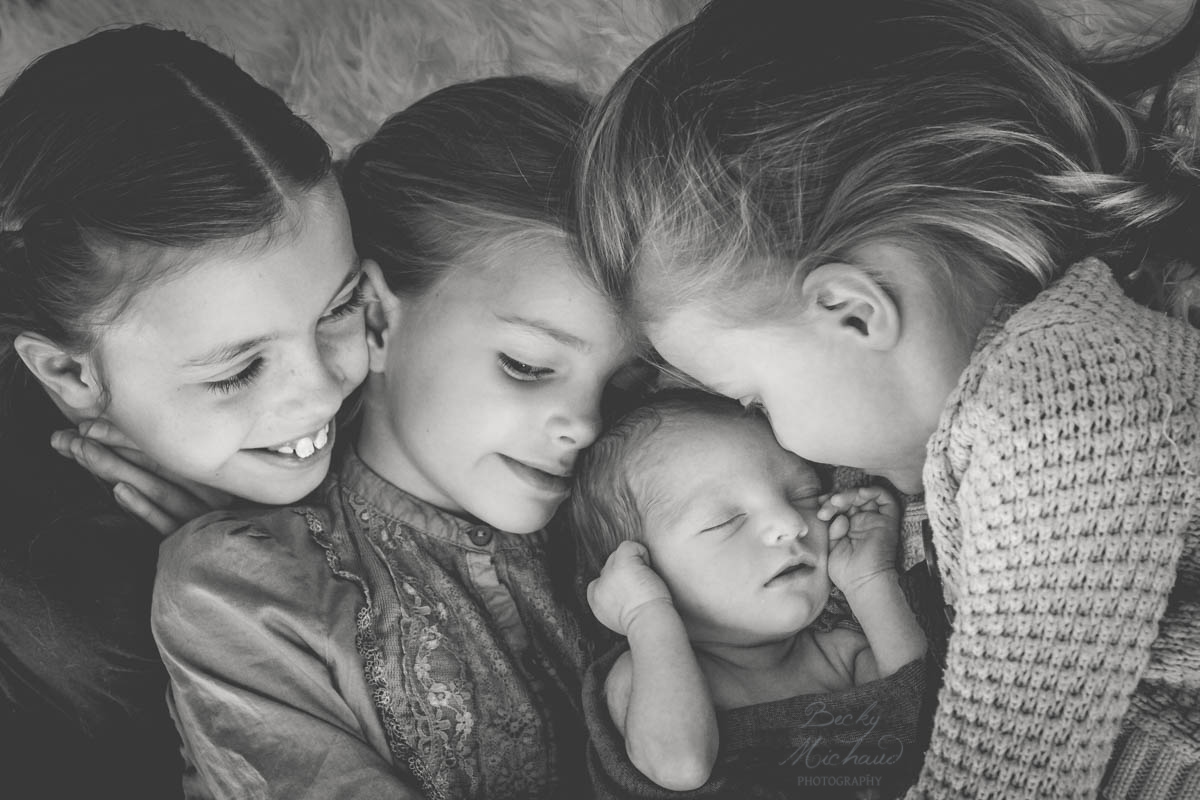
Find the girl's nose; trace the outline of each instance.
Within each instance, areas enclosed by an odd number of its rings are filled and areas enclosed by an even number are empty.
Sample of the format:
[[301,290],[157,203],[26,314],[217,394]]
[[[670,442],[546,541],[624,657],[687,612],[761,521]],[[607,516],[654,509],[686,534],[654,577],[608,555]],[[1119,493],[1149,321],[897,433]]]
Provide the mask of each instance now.
[[298,358],[284,381],[288,389],[286,399],[281,402],[283,415],[295,418],[303,418],[319,424],[334,416],[340,407],[344,396],[340,372],[322,356],[327,354],[315,350]]
[[550,433],[556,443],[570,449],[581,449],[590,445],[599,435],[601,424],[598,391],[594,392],[582,392],[562,398],[552,411],[548,425]]

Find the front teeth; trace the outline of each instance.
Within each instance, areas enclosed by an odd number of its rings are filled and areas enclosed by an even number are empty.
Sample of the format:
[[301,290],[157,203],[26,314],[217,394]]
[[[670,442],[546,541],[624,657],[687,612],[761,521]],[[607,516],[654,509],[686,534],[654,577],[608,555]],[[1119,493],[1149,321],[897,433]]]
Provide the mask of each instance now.
[[267,449],[286,455],[295,455],[301,459],[306,459],[325,447],[329,440],[328,432],[329,428],[329,422],[313,436],[306,436],[281,446]]

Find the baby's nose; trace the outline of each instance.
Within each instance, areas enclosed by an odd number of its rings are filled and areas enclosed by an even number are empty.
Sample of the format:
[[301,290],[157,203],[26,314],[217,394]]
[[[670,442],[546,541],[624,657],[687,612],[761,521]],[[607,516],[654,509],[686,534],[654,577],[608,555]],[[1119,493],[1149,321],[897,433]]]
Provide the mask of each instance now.
[[770,528],[768,538],[773,542],[779,542],[802,538],[808,534],[809,530],[808,522],[802,514],[789,506],[786,512],[780,513]]

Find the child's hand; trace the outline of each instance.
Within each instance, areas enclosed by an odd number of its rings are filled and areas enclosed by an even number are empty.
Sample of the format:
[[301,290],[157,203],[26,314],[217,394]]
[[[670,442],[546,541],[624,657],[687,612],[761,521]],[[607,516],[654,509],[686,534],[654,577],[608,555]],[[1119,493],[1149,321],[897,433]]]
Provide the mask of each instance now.
[[668,587],[650,566],[648,550],[641,544],[626,540],[609,556],[600,576],[588,585],[587,598],[592,611],[600,622],[619,635],[626,636],[640,610],[649,604],[663,601],[672,602]]
[[828,497],[818,511],[818,519],[830,521],[828,569],[831,580],[847,595],[877,575],[895,571],[899,533],[900,510],[898,505],[889,493],[879,487],[871,486],[834,494]]
[[114,486],[114,497],[121,506],[165,536],[177,530],[182,524],[211,510],[229,505],[231,496],[218,490],[170,476],[113,425],[104,420],[89,420],[80,424],[78,431],[70,429],[53,432],[50,443],[58,453],[75,461],[98,478]]

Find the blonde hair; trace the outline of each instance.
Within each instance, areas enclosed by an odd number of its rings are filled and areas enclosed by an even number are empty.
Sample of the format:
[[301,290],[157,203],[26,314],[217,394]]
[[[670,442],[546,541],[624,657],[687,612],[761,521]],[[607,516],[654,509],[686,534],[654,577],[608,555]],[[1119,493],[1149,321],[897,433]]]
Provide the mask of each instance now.
[[583,252],[599,283],[643,323],[699,301],[734,323],[772,318],[795,308],[797,286],[810,269],[829,261],[855,262],[856,249],[881,240],[913,249],[930,267],[930,278],[952,308],[977,317],[981,297],[1026,301],[1080,257],[1101,251],[1133,251],[1141,230],[1179,207],[1181,197],[1140,183],[1137,174],[1143,151],[1128,113],[1066,64],[1073,54],[1034,11],[1014,1],[996,9],[992,0],[839,0],[806,14],[813,4],[774,0],[714,0],[696,19],[660,40],[631,65],[598,108],[588,129],[580,172],[579,221]]

